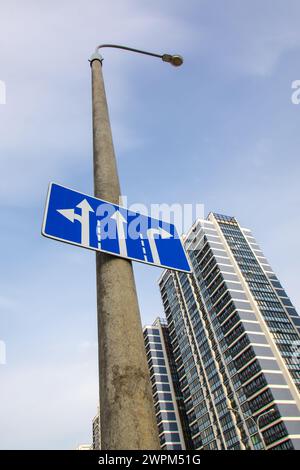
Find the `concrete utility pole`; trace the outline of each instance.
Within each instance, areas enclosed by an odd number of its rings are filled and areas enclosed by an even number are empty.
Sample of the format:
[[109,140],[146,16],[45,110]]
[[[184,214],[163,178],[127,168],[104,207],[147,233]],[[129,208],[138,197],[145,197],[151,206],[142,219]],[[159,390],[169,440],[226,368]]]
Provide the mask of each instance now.
[[[148,449],[159,449],[160,447],[155,416],[141,323],[132,265],[130,261],[103,253],[96,253],[98,331],[99,353],[100,406],[101,450]],[[100,47],[114,47],[157,57],[176,66],[181,65],[182,57],[165,54],[160,55],[116,45],[99,45],[90,60],[92,75],[93,139],[94,167],[94,196],[112,203],[119,204],[120,188],[102,72],[102,58],[98,52]]]

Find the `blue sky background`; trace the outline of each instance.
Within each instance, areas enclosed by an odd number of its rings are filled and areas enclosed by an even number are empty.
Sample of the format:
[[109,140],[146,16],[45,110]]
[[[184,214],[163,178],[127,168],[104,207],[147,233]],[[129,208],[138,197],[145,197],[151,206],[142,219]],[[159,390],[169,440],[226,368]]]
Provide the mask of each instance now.
[[[7,366],[0,365],[0,448],[73,449],[80,443],[91,441],[91,420],[96,411],[98,395],[95,284],[95,261],[93,252],[42,238],[40,232],[48,181],[54,181],[92,195],[92,143],[89,57],[98,43],[117,43],[159,52],[181,53],[185,58],[184,66],[178,70],[152,58],[114,50],[104,50],[104,71],[115,145],[123,192],[130,203],[204,203],[206,212],[215,211],[236,216],[243,226],[250,227],[298,310],[300,305],[299,282],[299,183],[300,107],[291,103],[291,82],[300,78],[300,2],[290,0],[172,0],[50,1],[2,1],[0,20],[0,79],[7,83],[7,105],[0,105],[0,231],[1,235],[0,306],[0,339],[7,343]],[[161,271],[157,268],[135,264],[135,272],[143,323],[151,322],[162,310],[157,284]]]

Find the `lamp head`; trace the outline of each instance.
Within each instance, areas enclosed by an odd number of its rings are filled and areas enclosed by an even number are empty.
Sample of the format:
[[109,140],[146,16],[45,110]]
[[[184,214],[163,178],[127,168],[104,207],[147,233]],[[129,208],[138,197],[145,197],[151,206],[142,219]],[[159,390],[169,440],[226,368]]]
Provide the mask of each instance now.
[[162,60],[171,64],[176,67],[181,66],[183,63],[183,57],[179,55],[175,55],[165,54],[162,56]]

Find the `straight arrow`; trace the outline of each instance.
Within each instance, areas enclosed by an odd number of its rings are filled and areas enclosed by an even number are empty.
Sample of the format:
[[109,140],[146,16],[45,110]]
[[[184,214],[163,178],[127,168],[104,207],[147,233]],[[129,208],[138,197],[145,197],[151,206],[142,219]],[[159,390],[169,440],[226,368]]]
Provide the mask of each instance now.
[[124,225],[127,224],[127,221],[121,213],[117,210],[116,210],[112,216],[110,217],[116,221],[118,235],[119,247],[119,252],[120,256],[125,257],[127,257],[127,251],[126,238],[125,234]]
[[81,244],[88,247],[90,246],[90,226],[89,222],[90,216],[90,212],[94,212],[94,211],[86,199],[84,199],[75,207],[77,207],[81,209]]

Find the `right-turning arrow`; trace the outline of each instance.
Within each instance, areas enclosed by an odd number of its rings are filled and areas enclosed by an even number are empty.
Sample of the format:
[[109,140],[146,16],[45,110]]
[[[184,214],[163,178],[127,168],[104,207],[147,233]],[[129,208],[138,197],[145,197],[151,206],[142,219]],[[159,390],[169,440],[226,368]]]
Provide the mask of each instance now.
[[173,236],[166,230],[162,228],[158,227],[159,228],[151,228],[147,230],[147,235],[149,242],[153,259],[153,263],[156,264],[161,264],[160,257],[157,248],[155,240],[154,235],[160,235],[163,239],[170,238]]

